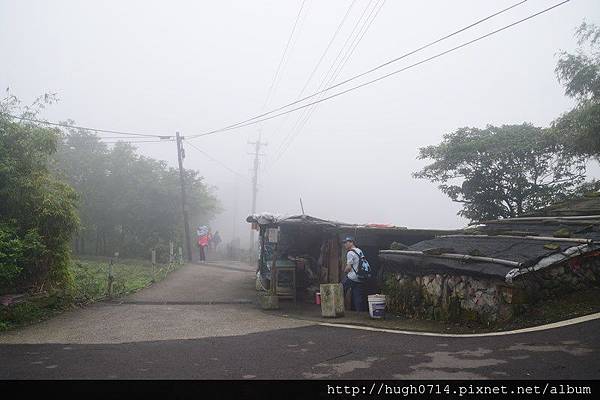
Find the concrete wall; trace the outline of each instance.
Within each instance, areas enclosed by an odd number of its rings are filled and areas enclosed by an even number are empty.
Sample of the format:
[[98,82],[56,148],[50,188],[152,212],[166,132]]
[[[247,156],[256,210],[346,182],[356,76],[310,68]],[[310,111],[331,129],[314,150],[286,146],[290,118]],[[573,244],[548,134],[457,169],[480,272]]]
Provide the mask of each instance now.
[[595,255],[586,257],[579,257],[540,271],[527,273],[518,278],[510,285],[499,279],[490,279],[462,275],[438,274],[419,276],[396,273],[387,276],[384,291],[388,296],[388,310],[414,318],[456,321],[477,321],[485,323],[492,323],[510,320],[515,314],[539,301],[591,286],[597,286],[600,282],[600,257]]

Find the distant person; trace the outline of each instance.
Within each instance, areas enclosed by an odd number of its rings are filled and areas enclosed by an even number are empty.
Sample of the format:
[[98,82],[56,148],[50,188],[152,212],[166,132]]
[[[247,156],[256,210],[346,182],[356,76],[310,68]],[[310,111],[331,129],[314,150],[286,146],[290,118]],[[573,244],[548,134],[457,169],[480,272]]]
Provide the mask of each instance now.
[[354,238],[350,237],[346,237],[344,240],[344,246],[347,251],[346,264],[344,271],[347,275],[343,278],[342,282],[345,296],[349,289],[351,292],[351,310],[360,311],[368,311],[366,295],[366,279],[362,270],[361,263],[364,259],[363,251],[355,246]]
[[207,250],[212,249],[213,243],[213,237],[211,228],[209,226],[208,231],[208,241]]
[[208,227],[203,225],[198,227],[197,231],[197,235],[198,239],[197,241],[199,249],[200,257],[200,262],[203,263],[206,261],[206,250],[209,244],[210,238],[210,231]]
[[212,244],[213,250],[217,251],[217,248],[221,242],[222,240],[220,236],[219,231],[215,231],[214,236],[213,234],[211,242]]

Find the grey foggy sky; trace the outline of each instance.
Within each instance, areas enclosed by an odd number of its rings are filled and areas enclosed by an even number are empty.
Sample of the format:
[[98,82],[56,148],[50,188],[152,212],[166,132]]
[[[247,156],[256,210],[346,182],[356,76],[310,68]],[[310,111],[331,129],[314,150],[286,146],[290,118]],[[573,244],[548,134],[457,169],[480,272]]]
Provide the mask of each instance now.
[[[261,172],[258,210],[298,214],[301,195],[307,214],[350,222],[390,223],[404,226],[448,228],[463,226],[466,221],[455,215],[459,208],[430,183],[410,176],[426,163],[416,160],[418,147],[440,142],[442,135],[462,126],[530,122],[544,127],[574,104],[565,95],[554,74],[558,51],[575,49],[574,29],[583,21],[600,23],[599,0],[574,0],[557,9],[449,55],[319,105],[309,121],[280,160],[274,164],[278,148],[301,114],[297,113],[262,124],[263,139],[269,142]],[[62,100],[41,115],[52,122],[71,118],[83,126],[154,133],[193,135],[259,114],[302,1],[58,1],[0,0],[0,87],[8,87],[26,103],[45,92],[57,92]],[[518,0],[387,1],[336,81],[370,68],[512,4]],[[257,139],[258,125],[194,140],[194,144],[245,176],[238,178],[188,145],[185,167],[198,169],[215,188],[225,210],[212,224],[228,242],[233,232],[247,241],[247,225],[243,221],[250,208],[250,149],[246,141]],[[350,4],[351,0],[308,0],[267,109],[295,100]],[[488,32],[547,7],[560,1],[530,0],[511,11],[384,69],[382,74],[417,61]],[[313,93],[369,1],[358,0],[305,94]],[[138,144],[139,152],[176,166],[175,143]],[[598,176],[596,165],[588,173]]]

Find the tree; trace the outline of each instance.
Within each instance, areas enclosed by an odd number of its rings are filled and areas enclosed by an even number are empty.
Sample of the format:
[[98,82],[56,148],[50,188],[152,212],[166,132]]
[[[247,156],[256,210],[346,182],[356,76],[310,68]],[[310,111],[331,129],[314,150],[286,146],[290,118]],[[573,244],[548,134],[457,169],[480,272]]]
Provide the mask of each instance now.
[[74,245],[75,253],[86,253],[86,246],[89,242],[88,238],[96,232],[96,225],[98,221],[108,224],[112,223],[111,219],[112,197],[107,191],[106,183],[108,167],[108,157],[109,151],[106,145],[100,141],[97,136],[78,129],[69,129],[59,142],[57,151],[52,160],[52,169],[55,174],[70,184],[79,195],[78,209],[80,220],[80,226],[75,236]]
[[570,196],[584,179],[585,169],[585,157],[563,153],[561,146],[547,130],[526,123],[519,125],[488,126],[484,129],[472,128],[461,128],[444,136],[441,144],[420,148],[418,159],[430,159],[434,161],[413,175],[417,178],[421,178],[440,183],[439,188],[454,201],[462,203],[463,207],[459,214],[473,221],[498,218],[514,217],[526,212],[540,208]]
[[[59,145],[54,164],[55,172],[71,184],[81,197],[79,212],[81,216],[82,224],[75,241],[75,251],[79,254],[110,255],[118,251],[123,257],[148,257],[151,248],[157,248],[159,256],[168,256],[169,241],[173,241],[178,245],[183,243],[178,170],[168,167],[165,162],[138,155],[132,145],[120,141],[109,149],[96,135],[80,130],[68,130]],[[188,196],[189,215],[193,223],[207,223],[218,210],[217,200],[195,170],[185,170],[185,179]]]
[[555,70],[559,80],[564,86],[566,95],[577,100],[577,104],[575,108],[559,117],[553,124],[555,131],[563,142],[567,151],[594,157],[600,157],[600,28],[592,24],[584,23],[576,31],[579,48],[574,55],[562,51]]
[[[73,189],[52,175],[47,166],[49,158],[56,150],[57,143],[60,138],[60,132],[55,129],[44,128],[28,123],[16,122],[6,114],[19,112],[19,103],[14,96],[9,95],[0,101],[0,291],[6,291],[51,285],[66,288],[70,283],[70,244],[71,236],[78,224],[76,209],[77,196]],[[32,107],[25,107],[24,116],[35,116],[36,112],[52,99],[46,95],[37,100]]]

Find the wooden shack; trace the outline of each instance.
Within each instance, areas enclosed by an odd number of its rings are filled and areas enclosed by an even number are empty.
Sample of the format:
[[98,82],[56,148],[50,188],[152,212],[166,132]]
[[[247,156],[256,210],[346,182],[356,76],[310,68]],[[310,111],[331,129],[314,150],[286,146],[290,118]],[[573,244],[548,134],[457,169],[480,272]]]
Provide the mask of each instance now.
[[[278,281],[280,277],[286,282],[294,281],[295,289],[293,298],[298,297],[311,300],[321,283],[337,283],[342,280],[346,253],[342,244],[343,237],[351,236],[355,239],[357,246],[363,250],[375,272],[376,278],[370,291],[377,291],[382,281],[378,255],[380,250],[387,249],[395,242],[400,246],[408,246],[421,241],[433,238],[437,235],[455,233],[451,231],[421,229],[409,229],[405,227],[377,224],[353,224],[321,219],[306,215],[281,217],[271,214],[250,215],[247,219],[259,233],[259,253],[257,269],[257,285],[264,289],[272,289],[276,292],[281,285],[276,285],[271,281]],[[294,277],[290,276],[290,269],[293,269]],[[283,274],[277,271],[286,270]]]

